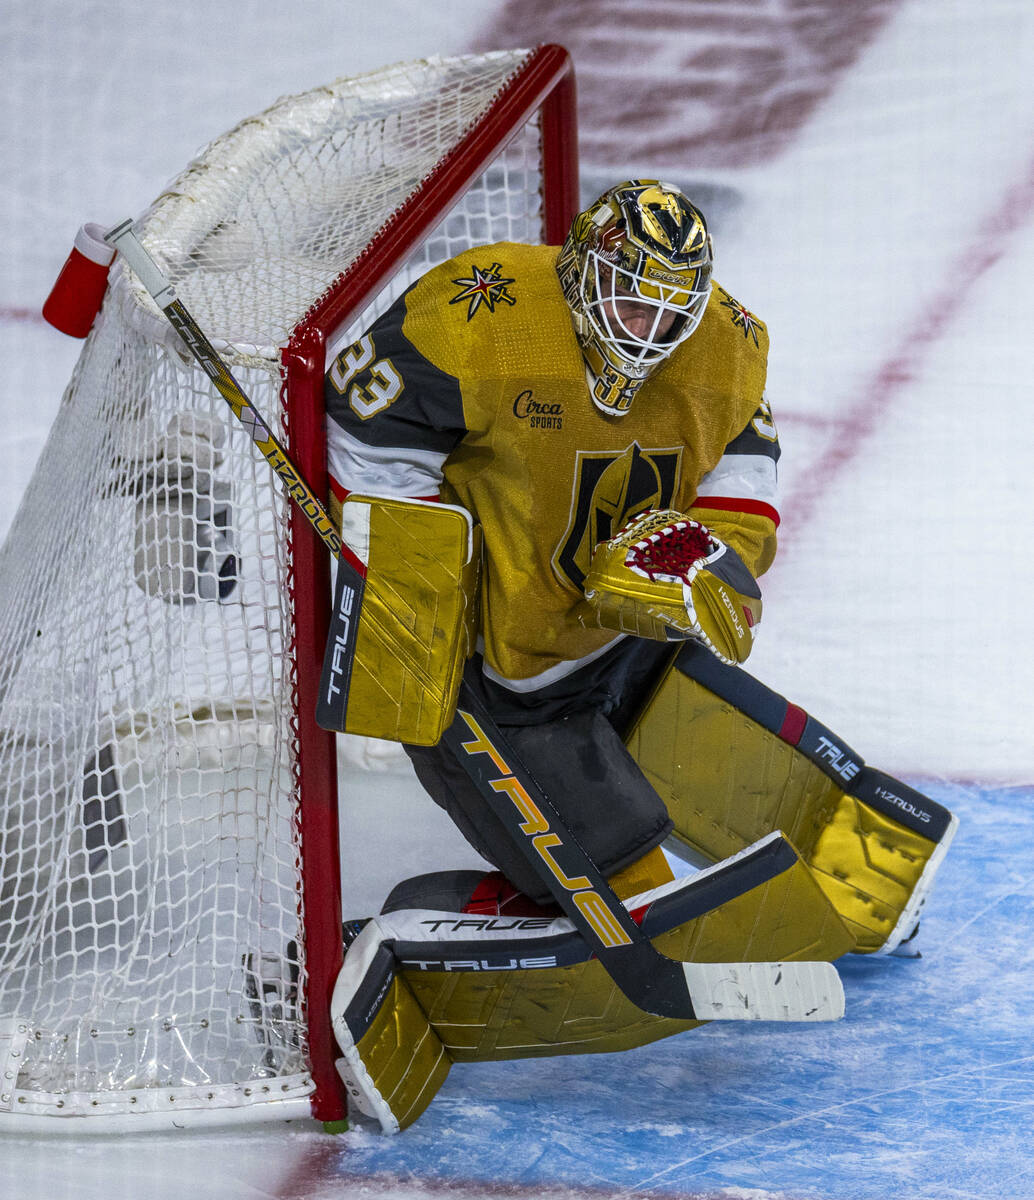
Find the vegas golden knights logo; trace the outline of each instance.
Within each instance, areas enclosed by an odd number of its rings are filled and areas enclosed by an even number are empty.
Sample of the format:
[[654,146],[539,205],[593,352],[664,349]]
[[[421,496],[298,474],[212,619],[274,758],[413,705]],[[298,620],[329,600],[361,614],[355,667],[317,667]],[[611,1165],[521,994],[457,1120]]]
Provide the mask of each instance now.
[[553,569],[561,580],[581,591],[593,552],[597,544],[614,536],[635,516],[649,509],[670,507],[679,476],[681,449],[644,450],[635,441],[623,452],[578,453],[571,516],[566,533],[553,558]]

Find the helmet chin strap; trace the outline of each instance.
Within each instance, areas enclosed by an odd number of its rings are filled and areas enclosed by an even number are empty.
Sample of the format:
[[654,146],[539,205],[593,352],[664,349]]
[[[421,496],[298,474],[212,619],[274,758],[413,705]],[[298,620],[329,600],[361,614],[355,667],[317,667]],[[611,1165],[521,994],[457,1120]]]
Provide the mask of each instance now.
[[580,342],[590,336],[592,331],[591,326],[586,316],[576,308],[569,305],[572,322],[577,336]]

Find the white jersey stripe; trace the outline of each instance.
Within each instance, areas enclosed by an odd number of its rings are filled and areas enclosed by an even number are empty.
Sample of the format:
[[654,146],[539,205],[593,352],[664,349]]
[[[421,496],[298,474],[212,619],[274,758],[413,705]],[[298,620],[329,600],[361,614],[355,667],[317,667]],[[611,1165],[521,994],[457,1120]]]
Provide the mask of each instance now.
[[709,495],[760,501],[775,507],[777,496],[777,470],[775,462],[769,456],[757,455],[726,454],[719,460],[714,469],[702,478],[697,490],[699,497],[703,500]]
[[442,479],[442,467],[447,454],[424,449],[370,446],[336,426],[328,447],[328,469],[335,483],[347,491],[404,498],[433,496],[438,493]]
[[[626,635],[618,633],[609,643],[593,652],[577,660],[564,660],[533,676],[523,679],[508,679],[494,670],[485,662],[483,666],[483,673],[489,680],[511,691],[521,693],[530,693],[565,678],[580,668],[594,661],[611,650],[616,644],[624,639]],[[480,652],[484,652],[483,640],[479,639],[478,648]]]

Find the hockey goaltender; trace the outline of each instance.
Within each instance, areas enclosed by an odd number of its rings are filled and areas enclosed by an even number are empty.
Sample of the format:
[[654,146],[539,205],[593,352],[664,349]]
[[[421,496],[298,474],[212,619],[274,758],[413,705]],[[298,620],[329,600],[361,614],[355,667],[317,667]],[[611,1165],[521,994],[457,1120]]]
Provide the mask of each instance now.
[[[376,917],[346,925],[347,952],[332,1004],[342,1074],[356,1110],[393,1132],[416,1120],[455,1062],[623,1050],[720,1018],[829,1019],[843,1011],[833,960],[846,953],[892,952],[908,941],[956,823],[948,811],[865,763],[841,738],[742,670],[762,618],[759,579],[776,555],[778,433],[765,394],[767,327],[712,278],[712,245],[702,213],[673,185],[642,179],[616,185],[576,217],[562,248],[503,243],[473,249],[428,271],[361,337],[335,353],[325,380],[333,504],[363,588],[339,586],[335,635],[324,671],[323,723],[404,743],[422,786],[496,872],[443,871],[400,882]],[[699,869],[673,878],[672,853]]]

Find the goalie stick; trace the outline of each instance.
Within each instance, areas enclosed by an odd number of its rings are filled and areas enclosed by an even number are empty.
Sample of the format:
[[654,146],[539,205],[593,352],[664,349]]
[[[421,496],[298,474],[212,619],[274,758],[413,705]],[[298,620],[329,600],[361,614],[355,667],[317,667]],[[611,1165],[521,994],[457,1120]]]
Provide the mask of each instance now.
[[[455,718],[443,737],[564,911],[588,943],[618,988],[640,1009],[659,1016],[691,1020],[732,1019],[809,1021],[838,1019],[844,1012],[843,988],[835,968],[827,962],[743,963],[688,963],[665,957],[645,936],[526,768],[515,758],[485,707],[464,683]],[[134,232],[131,218],[108,230],[104,240],[118,250],[233,412],[338,563],[334,620],[339,620],[344,607],[341,597],[351,588],[353,617],[362,601],[363,576],[325,508],[291,462],[288,455]]]
[[295,468],[286,450],[270,429],[235,379],[218,352],[179,299],[173,287],[136,236],[131,219],[127,219],[107,232],[103,239],[118,250],[227,403],[256,446],[331,552],[340,556],[343,543],[327,510]]

